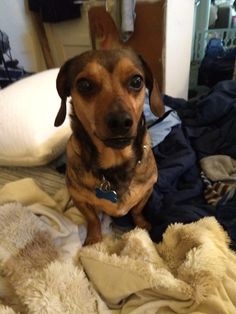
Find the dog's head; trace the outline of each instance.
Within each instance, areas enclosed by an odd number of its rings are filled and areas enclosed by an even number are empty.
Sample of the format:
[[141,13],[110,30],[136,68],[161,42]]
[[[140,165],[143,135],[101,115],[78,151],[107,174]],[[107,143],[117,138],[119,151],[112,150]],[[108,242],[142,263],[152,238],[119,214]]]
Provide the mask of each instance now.
[[85,129],[92,138],[103,142],[106,146],[114,148],[123,148],[130,144],[135,137],[137,133],[138,124],[142,115],[146,86],[149,91],[150,106],[153,113],[159,117],[163,115],[164,109],[157,83],[153,76],[151,71],[143,59],[136,55],[133,51],[125,49],[120,49],[116,50],[108,50],[92,51],[86,52],[67,61],[60,69],[57,79],[57,90],[62,100],[60,109],[55,120],[55,126],[59,126],[64,122],[66,114],[66,100],[69,95],[72,99],[73,112],[80,121]]

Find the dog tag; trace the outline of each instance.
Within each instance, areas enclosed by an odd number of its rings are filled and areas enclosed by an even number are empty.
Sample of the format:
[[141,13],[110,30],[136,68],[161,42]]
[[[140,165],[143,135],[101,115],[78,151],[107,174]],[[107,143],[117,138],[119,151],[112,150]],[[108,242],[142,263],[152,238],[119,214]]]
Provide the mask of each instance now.
[[110,201],[114,203],[117,203],[117,194],[116,192],[111,190],[112,191],[104,191],[97,187],[96,190],[96,197],[100,199],[105,199]]
[[116,191],[112,190],[111,189],[110,182],[108,181],[103,177],[103,179],[101,185],[95,189],[96,193],[96,197],[100,199],[105,199],[110,201],[114,203],[117,203],[118,200]]

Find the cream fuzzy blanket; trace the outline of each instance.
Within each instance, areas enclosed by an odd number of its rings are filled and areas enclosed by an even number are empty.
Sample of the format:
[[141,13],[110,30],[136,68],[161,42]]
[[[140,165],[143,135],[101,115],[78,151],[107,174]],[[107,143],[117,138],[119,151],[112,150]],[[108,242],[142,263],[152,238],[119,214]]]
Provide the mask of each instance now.
[[231,314],[236,313],[236,256],[228,247],[229,239],[214,218],[206,218],[188,225],[176,224],[169,227],[164,235],[163,241],[157,245],[153,243],[145,231],[137,228],[118,237],[110,233],[110,219],[102,218],[104,238],[103,242],[87,247],[80,247],[84,236],[84,227],[77,228],[78,218],[71,208],[70,219],[60,213],[65,193],[60,193],[53,199],[39,188],[32,180],[27,179],[6,185],[0,192],[0,252],[0,313],[40,313],[113,314],[153,314],[182,313]]

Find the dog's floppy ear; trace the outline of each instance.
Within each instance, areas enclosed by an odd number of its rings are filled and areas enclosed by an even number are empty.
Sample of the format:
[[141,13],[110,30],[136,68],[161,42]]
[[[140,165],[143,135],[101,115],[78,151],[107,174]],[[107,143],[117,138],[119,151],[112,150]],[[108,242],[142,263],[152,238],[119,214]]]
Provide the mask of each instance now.
[[54,124],[54,126],[58,127],[59,126],[63,123],[66,117],[66,101],[68,96],[70,96],[70,91],[71,87],[70,85],[70,81],[68,77],[69,68],[71,63],[71,60],[69,60],[61,67],[57,77],[56,84],[57,91],[61,99],[61,105],[56,117]]
[[165,111],[164,103],[163,103],[160,91],[156,80],[154,77],[152,72],[150,68],[146,62],[142,57],[143,56],[139,56],[142,63],[145,75],[145,82],[146,86],[149,91],[149,100],[150,106],[152,113],[158,117],[162,117],[164,115]]

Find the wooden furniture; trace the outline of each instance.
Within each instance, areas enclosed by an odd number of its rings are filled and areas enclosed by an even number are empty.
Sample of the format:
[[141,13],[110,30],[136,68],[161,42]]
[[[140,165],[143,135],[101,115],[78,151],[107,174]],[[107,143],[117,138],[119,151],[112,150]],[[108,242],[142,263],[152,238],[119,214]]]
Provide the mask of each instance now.
[[163,85],[163,64],[162,60],[164,41],[164,20],[165,0],[161,0],[156,2],[137,2],[135,10],[136,12],[136,17],[134,25],[134,32],[127,42],[122,42],[119,30],[110,14],[106,10],[105,6],[101,6],[91,7],[88,12],[90,33],[93,49],[107,49],[120,46],[131,47],[146,60],[153,72],[157,80],[161,90]]

